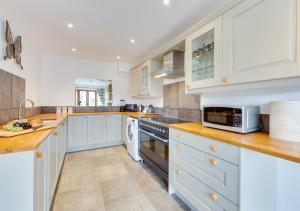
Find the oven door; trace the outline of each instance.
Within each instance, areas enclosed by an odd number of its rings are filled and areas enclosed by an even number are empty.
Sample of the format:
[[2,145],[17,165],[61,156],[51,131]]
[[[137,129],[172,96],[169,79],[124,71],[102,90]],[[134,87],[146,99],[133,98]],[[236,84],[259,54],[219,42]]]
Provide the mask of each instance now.
[[142,155],[140,156],[145,156],[154,163],[162,170],[166,173],[168,173],[168,167],[169,151],[168,140],[159,137],[152,133],[139,128],[139,150]]

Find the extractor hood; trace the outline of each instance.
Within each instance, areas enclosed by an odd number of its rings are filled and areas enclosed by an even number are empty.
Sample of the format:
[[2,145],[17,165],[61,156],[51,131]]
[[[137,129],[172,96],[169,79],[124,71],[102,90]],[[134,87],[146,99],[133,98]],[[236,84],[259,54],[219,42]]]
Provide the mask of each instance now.
[[153,73],[152,75],[155,79],[156,78],[173,79],[181,77],[185,76],[184,75],[184,52],[176,50],[174,50],[164,55],[163,60],[163,67],[158,71]]

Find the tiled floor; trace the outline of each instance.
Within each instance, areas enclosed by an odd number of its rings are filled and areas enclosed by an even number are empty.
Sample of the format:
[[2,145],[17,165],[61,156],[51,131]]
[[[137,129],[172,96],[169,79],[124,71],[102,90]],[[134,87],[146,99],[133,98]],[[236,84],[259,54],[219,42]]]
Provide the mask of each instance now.
[[142,210],[149,211],[155,210],[168,211],[186,210],[187,208],[178,198],[169,196],[167,192],[167,188],[161,180],[156,177],[148,168],[141,164],[132,160],[127,153],[123,146],[114,147],[73,153],[67,155],[53,206],[53,211],[96,211],[100,210],[133,211],[138,211]]

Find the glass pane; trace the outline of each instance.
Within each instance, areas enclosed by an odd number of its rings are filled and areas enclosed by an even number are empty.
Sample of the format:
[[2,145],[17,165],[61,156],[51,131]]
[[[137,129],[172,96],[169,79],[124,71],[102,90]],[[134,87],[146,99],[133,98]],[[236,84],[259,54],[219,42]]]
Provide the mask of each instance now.
[[147,91],[148,89],[148,66],[144,67],[142,69],[142,91]]
[[87,92],[85,91],[80,91],[79,97],[80,97],[79,101],[79,105],[82,106],[86,106],[87,105],[86,102],[87,104],[86,100],[86,96]]
[[193,52],[192,59],[192,81],[196,81],[214,78],[214,29],[211,30],[192,41],[192,48]]
[[89,106],[96,106],[96,98],[95,91],[90,91],[89,94]]

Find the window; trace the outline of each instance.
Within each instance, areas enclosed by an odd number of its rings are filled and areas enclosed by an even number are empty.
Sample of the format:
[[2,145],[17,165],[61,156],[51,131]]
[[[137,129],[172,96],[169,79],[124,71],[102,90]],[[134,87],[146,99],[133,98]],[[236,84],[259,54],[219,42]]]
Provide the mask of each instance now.
[[96,90],[89,90],[75,89],[75,92],[76,106],[98,106],[97,99],[98,101],[97,96],[99,96],[98,91]]
[[88,79],[76,79],[75,82],[75,105],[78,106],[107,106],[112,105],[112,82],[111,80],[105,81],[106,80]]

